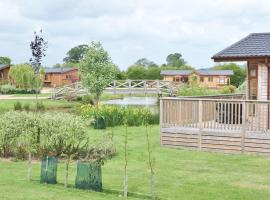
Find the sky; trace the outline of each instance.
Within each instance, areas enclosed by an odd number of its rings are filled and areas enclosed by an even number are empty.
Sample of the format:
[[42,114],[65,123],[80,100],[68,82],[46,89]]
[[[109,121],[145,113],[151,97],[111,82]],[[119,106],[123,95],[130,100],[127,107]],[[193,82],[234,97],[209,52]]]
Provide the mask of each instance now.
[[211,56],[250,33],[257,32],[270,32],[270,0],[264,0],[148,0],[33,0],[0,0],[0,56],[9,56],[15,64],[27,62],[31,56],[29,44],[33,37],[33,32],[42,28],[48,44],[47,56],[43,61],[44,66],[51,67],[56,63],[60,63],[69,49],[80,44],[87,44],[93,41],[101,41],[104,47],[109,53],[113,61],[123,70],[141,58],[146,58],[158,64],[166,63],[166,57],[171,53],[180,52],[189,65],[198,68],[207,68],[214,65]]

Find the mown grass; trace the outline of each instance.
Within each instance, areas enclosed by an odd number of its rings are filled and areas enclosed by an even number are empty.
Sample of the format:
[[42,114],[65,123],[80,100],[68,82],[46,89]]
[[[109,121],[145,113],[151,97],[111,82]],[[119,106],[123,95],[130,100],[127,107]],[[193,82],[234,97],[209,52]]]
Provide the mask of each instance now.
[[[151,142],[153,149],[153,154],[156,159],[156,188],[157,194],[160,199],[207,200],[254,200],[256,199],[265,200],[269,199],[270,193],[270,159],[265,157],[241,155],[233,155],[174,149],[160,147],[159,140],[159,126],[153,126],[150,130]],[[30,182],[26,181],[27,167],[27,162],[20,162],[0,161],[0,199],[30,199],[49,200],[53,199],[68,200],[95,199],[99,200],[112,199],[119,199],[122,191],[123,175],[123,169],[124,127],[119,127],[114,130],[114,138],[117,149],[117,155],[103,166],[103,178],[104,192],[100,193],[96,192],[79,190],[74,188],[74,181],[76,170],[76,164],[72,163],[70,172],[69,188],[65,189],[63,186],[64,178],[64,164],[60,163],[58,170],[58,185],[45,185],[39,184],[40,163],[34,164],[33,173],[34,180]],[[128,129],[128,170],[130,199],[150,199],[149,172],[147,165],[147,156],[145,134],[145,127],[132,127]],[[106,131],[89,129],[89,134],[94,138],[102,136]]]
[[[80,105],[80,103],[78,102],[71,102],[63,100],[57,100],[43,99],[39,99],[39,102],[42,102],[46,110],[59,110],[72,109],[72,108]],[[23,105],[22,106],[26,104],[29,104],[30,108],[33,109],[35,108],[36,103],[35,99],[23,99],[17,100],[13,99],[11,100],[0,100],[0,113],[3,112],[4,112],[15,109],[14,108],[14,103],[19,102]]]

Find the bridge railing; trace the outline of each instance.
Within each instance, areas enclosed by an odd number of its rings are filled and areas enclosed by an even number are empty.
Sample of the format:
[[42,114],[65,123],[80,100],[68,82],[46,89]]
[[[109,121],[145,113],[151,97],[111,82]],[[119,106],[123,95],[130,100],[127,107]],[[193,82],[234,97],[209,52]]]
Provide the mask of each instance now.
[[[170,81],[156,80],[115,80],[109,84],[106,88],[105,91],[107,92],[111,92],[115,94],[130,94],[134,93],[139,94],[164,94],[172,96],[177,92],[177,88],[181,85],[180,84],[176,84]],[[52,98],[57,98],[61,96],[63,96],[67,94],[74,95],[81,95],[87,93],[86,89],[84,88],[80,82],[77,82],[72,84],[60,87],[55,88],[52,95]]]

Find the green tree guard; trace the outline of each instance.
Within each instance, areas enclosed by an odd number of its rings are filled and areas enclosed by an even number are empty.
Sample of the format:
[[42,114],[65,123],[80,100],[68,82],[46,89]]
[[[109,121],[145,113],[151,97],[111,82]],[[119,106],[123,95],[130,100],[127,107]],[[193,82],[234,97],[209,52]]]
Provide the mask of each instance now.
[[76,178],[75,187],[81,189],[89,189],[97,191],[102,191],[102,182],[101,169],[101,165],[96,163],[82,162],[78,162],[77,165],[77,173]]
[[43,157],[41,161],[41,170],[40,183],[55,184],[57,183],[57,165],[58,159],[55,157],[49,156],[45,156],[47,157]]

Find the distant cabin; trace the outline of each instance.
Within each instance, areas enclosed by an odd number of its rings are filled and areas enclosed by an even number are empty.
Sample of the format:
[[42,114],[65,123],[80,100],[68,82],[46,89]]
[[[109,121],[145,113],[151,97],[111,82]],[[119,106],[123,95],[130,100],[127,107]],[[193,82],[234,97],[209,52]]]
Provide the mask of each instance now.
[[205,86],[209,88],[217,89],[221,88],[226,85],[230,84],[230,79],[233,74],[233,70],[163,70],[162,69],[161,74],[163,76],[163,80],[176,82],[180,82],[187,83],[192,78],[193,80],[197,80],[199,84]]
[[4,82],[8,81],[8,74],[10,67],[10,65],[8,64],[0,64],[0,83],[4,83]]
[[79,81],[79,77],[78,70],[77,68],[70,68],[64,67],[66,68],[45,68],[45,74],[43,82],[44,83],[44,87],[56,87],[71,84]]

